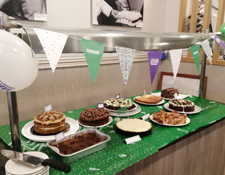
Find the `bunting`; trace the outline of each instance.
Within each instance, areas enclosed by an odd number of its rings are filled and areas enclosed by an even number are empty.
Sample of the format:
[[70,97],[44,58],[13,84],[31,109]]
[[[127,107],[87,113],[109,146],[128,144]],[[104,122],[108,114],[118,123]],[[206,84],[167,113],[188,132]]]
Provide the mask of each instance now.
[[210,64],[212,64],[212,51],[210,47],[209,40],[207,39],[205,40],[201,43],[201,45],[206,55],[208,60],[209,60]]
[[182,54],[182,49],[178,49],[176,50],[171,50],[169,51],[171,59],[173,72],[174,78],[175,80],[176,78],[179,67]]
[[55,73],[54,72],[56,68],[60,57],[62,53],[64,47],[66,43],[68,36],[68,35],[63,34],[46,30],[36,28],[32,28],[35,32],[40,41],[44,51],[48,60],[53,73]]
[[120,65],[122,73],[124,84],[126,86],[128,81],[129,75],[132,67],[133,59],[135,55],[135,49],[133,49],[122,47],[116,46],[116,51],[118,55],[120,63]]
[[86,59],[88,66],[92,79],[93,83],[95,83],[95,82],[99,68],[102,57],[104,50],[104,45],[101,43],[93,41],[80,38],[80,43]]
[[149,66],[150,68],[151,84],[152,84],[154,79],[160,63],[162,56],[162,51],[148,51]]
[[198,72],[199,72],[200,57],[200,45],[198,44],[195,45],[190,47],[190,50],[194,59]]

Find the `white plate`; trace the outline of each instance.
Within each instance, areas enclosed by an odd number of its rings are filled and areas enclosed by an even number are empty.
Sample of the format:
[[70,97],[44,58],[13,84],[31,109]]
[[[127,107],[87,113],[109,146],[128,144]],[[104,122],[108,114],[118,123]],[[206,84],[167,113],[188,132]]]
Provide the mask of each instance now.
[[160,123],[153,119],[153,115],[151,115],[150,118],[150,120],[158,124],[166,126],[176,126],[174,127],[180,126],[184,126],[190,123],[190,120],[187,116],[186,120],[186,123],[184,124],[170,125],[172,124],[164,124]]
[[[40,175],[44,175],[44,173],[48,173],[49,168],[41,165],[34,168],[26,165],[21,164],[11,160],[8,160],[5,166],[5,171],[6,169],[7,174],[22,175]],[[32,152],[26,152],[26,154],[38,157],[45,159],[49,158],[48,157],[45,153],[34,151],[30,151]]]
[[103,127],[109,125],[111,123],[112,123],[113,120],[111,116],[109,116],[109,122],[103,125],[95,126],[93,126],[85,125],[79,122],[79,119],[78,122],[79,124],[84,127]]
[[135,111],[129,111],[126,113],[118,115],[117,112],[110,112],[111,117],[112,116],[119,117],[127,117],[135,115],[139,113],[140,111],[141,113],[141,109],[139,105],[137,104],[136,103],[137,107]]
[[[28,139],[33,140],[31,141],[41,142],[45,142],[50,141],[55,139],[55,135],[50,135],[46,136],[42,135],[34,135],[30,130],[32,126],[33,128],[34,122],[34,120],[31,121],[26,124],[25,125],[22,129],[22,135]],[[71,134],[73,134],[79,129],[79,125],[77,121],[71,118],[67,117],[66,116],[66,121],[70,126],[69,130],[66,132],[64,134],[65,137]]]
[[160,105],[164,103],[166,101],[163,99],[159,102],[156,104],[151,104],[139,102],[135,100],[135,98],[136,98],[141,96],[138,96],[134,97],[134,101],[140,104],[152,106]]
[[[184,114],[194,114],[198,113],[203,109],[200,107],[195,105],[195,110],[191,112],[178,111],[179,113]],[[169,108],[169,103],[166,103],[164,106],[164,108],[170,111],[173,111],[174,109]]]
[[[188,95],[190,94],[179,94],[177,98],[178,99],[184,99],[190,96]],[[152,95],[161,96],[161,92],[157,92],[159,93],[151,93]],[[163,96],[163,99],[168,100],[172,100],[176,98],[164,98]]]
[[[134,103],[135,107],[132,109],[126,111],[135,111],[137,109],[137,105],[138,104]],[[111,112],[116,112],[118,110],[115,110],[109,109],[105,107],[105,109]]]

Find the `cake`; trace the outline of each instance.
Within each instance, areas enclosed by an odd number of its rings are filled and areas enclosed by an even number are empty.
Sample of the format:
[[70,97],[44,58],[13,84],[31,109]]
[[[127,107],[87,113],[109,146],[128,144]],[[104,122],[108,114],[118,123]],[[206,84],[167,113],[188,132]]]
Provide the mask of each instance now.
[[174,97],[175,99],[174,95],[176,92],[178,96],[179,94],[179,93],[177,89],[173,88],[168,88],[163,90],[162,89],[161,96],[161,97],[173,99]]
[[141,96],[135,98],[135,101],[148,104],[156,104],[160,102],[161,100],[162,102],[162,97],[149,94],[145,94]]
[[97,132],[92,132],[86,131],[88,132],[83,132],[75,134],[70,138],[68,139],[57,142],[50,142],[49,146],[54,146],[58,148],[60,153],[63,154],[68,155],[89,147],[91,146],[99,143],[102,142],[108,138],[106,137],[104,137],[99,134],[95,133]]
[[171,113],[168,113],[163,110],[160,110],[160,112],[155,112],[153,115],[153,120],[157,121],[158,123],[165,124],[176,125],[181,124],[185,124],[186,122],[187,115],[185,114],[180,114],[176,111],[172,111]]
[[169,108],[177,111],[187,112],[191,112],[195,110],[195,106],[194,102],[190,101],[191,100],[177,99],[173,99],[175,100],[170,100],[169,103]]
[[99,108],[95,107],[97,108],[88,108],[84,110],[84,111],[80,113],[79,122],[84,125],[93,126],[100,126],[105,124],[109,122],[109,115],[110,115],[109,111],[103,108]]
[[50,112],[45,112],[39,113],[36,117],[35,115],[34,122],[34,131],[40,134],[45,134],[43,135],[51,134],[55,134],[60,132],[66,129],[66,123],[65,121],[66,117],[63,113],[56,111],[48,111]]
[[130,136],[134,135],[138,135],[138,134],[142,136],[146,135],[150,133],[152,128],[152,124],[150,122],[143,120],[135,118],[130,118],[126,119],[123,119],[118,121],[115,125],[118,132],[122,134]]
[[104,104],[105,108],[113,110],[117,110],[121,108],[128,108],[126,109],[131,110],[135,108],[136,107],[134,103],[133,103],[131,99],[125,99],[121,98],[119,99],[111,98],[107,99],[109,100],[104,101]]

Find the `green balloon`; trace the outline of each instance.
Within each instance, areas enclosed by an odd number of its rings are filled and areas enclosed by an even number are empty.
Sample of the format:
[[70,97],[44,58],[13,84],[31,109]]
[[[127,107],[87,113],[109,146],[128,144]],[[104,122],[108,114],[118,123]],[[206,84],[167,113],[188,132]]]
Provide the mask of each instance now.
[[224,35],[225,35],[225,23],[223,23],[222,26],[221,26],[219,31]]

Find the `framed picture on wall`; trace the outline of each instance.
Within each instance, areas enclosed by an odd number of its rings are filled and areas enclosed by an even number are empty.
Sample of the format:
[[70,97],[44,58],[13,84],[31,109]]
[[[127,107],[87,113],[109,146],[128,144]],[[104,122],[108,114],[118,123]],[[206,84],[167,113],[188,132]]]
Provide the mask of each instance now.
[[47,21],[47,17],[46,0],[0,0],[0,13],[1,13],[7,14],[10,18],[11,19],[20,20],[24,20],[43,21]]
[[143,25],[143,12],[144,0],[92,0],[92,24],[95,25],[107,25],[111,26],[134,27],[142,27]]

